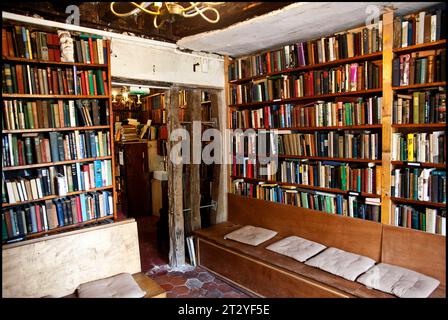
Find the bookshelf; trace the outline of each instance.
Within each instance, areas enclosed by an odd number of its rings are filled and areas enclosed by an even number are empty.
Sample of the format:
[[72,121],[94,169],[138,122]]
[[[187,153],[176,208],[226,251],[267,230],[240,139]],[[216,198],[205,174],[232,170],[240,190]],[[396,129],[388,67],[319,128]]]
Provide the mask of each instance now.
[[26,240],[97,224],[116,220],[116,192],[113,181],[115,169],[115,160],[112,153],[114,147],[110,65],[109,60],[110,44],[108,40],[98,36],[69,32],[74,48],[74,62],[62,62],[57,29],[8,23],[3,24],[2,66],[3,70],[2,140],[3,144],[2,163],[2,243]]
[[[243,57],[227,58],[225,63],[227,83],[226,90],[228,102],[228,129],[237,129],[249,135],[254,132],[257,137],[263,132],[273,131],[280,136],[290,134],[327,134],[331,132],[341,134],[366,132],[378,134],[379,153],[377,159],[364,159],[356,157],[321,156],[297,153],[279,152],[277,155],[279,171],[283,161],[290,160],[313,165],[318,163],[331,165],[339,163],[352,168],[376,168],[376,192],[361,192],[354,190],[328,187],[322,185],[322,180],[312,183],[297,183],[290,177],[295,175],[289,171],[285,181],[285,176],[259,176],[259,168],[254,159],[256,139],[245,136],[247,141],[240,150],[233,139],[233,160],[229,166],[229,192],[282,203],[286,205],[302,206],[337,214],[360,218],[374,217],[377,222],[396,225],[394,212],[396,205],[423,206],[440,209],[446,206],[445,202],[423,201],[410,198],[394,196],[390,189],[394,182],[392,173],[395,168],[407,167],[425,169],[445,170],[447,160],[439,163],[427,160],[418,162],[405,159],[393,159],[392,135],[398,132],[409,133],[428,133],[445,130],[445,122],[409,123],[399,123],[395,122],[394,105],[397,96],[425,90],[443,92],[446,85],[446,79],[441,77],[439,72],[429,81],[396,85],[393,80],[394,73],[393,62],[395,57],[416,52],[432,50],[442,51],[446,46],[446,40],[438,38],[405,47],[396,47],[396,25],[393,11],[384,12],[381,22],[382,33],[378,32],[378,39],[381,43],[375,52],[364,52],[358,49],[352,57],[344,56],[328,61],[328,53],[321,49],[331,51],[330,38],[338,38],[341,42],[343,32],[306,42],[306,47],[322,51],[322,55],[316,54],[314,63],[301,65],[299,48],[305,42],[284,46]],[[282,81],[297,80],[292,76],[305,72],[319,72],[349,64],[367,65],[366,62],[376,63],[380,81],[374,86],[358,86],[349,90],[321,91],[307,95],[306,88],[298,95],[284,82],[281,86],[281,96],[271,97],[275,88],[269,88],[270,77],[281,77]],[[312,105],[345,102],[354,102],[356,98],[367,99],[381,96],[380,110],[380,121],[347,124],[343,122],[319,125],[310,122],[297,124],[295,106],[300,106],[297,110]],[[346,198],[354,196],[359,203],[370,204],[381,208],[380,212],[359,214],[347,212],[346,208],[339,209],[341,197]],[[282,51],[283,56],[275,62],[284,68],[272,71],[272,52]],[[308,193],[312,194],[319,204],[313,208],[309,202],[305,205],[303,199],[296,200],[307,193],[308,201],[312,200]],[[295,107],[288,109],[275,109],[276,106],[289,104]],[[236,157],[247,158],[246,162],[235,164]],[[335,201],[329,206],[321,205],[320,201],[329,201]],[[283,63],[282,59],[295,61],[292,66]],[[363,32],[361,27],[347,32]],[[247,90],[239,88],[235,91],[235,86],[248,86]],[[439,225],[430,232],[440,233]],[[443,24],[438,11],[438,25]],[[399,226],[418,228],[414,224]],[[321,46],[312,47],[314,43],[320,42]],[[269,54],[271,66],[266,66],[269,62]],[[360,43],[355,41],[354,46]],[[334,57],[334,52],[329,55]],[[272,117],[270,121],[265,120]]]

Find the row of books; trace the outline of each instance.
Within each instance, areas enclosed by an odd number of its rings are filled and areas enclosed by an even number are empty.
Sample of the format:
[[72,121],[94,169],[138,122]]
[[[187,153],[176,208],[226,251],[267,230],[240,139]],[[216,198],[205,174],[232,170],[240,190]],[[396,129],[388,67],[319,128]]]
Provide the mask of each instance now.
[[30,234],[51,230],[60,227],[86,222],[91,220],[109,216],[113,217],[113,202],[112,193],[108,191],[100,191],[98,192],[81,194],[76,196],[66,197],[58,199],[46,200],[44,204],[36,204],[20,206],[3,210],[2,215],[2,241],[24,236]]
[[77,70],[77,66],[69,67],[52,67],[48,66],[43,68],[29,65],[3,63],[3,93],[18,94],[73,95],[108,95],[109,90],[107,79],[107,75],[105,70]]
[[276,162],[272,161],[265,165],[261,164],[257,165],[247,157],[242,164],[232,164],[232,176],[251,178],[261,178],[270,181],[276,181],[286,183],[306,185],[324,188],[329,188],[338,189],[346,191],[362,192],[372,194],[380,192],[381,180],[381,174],[376,167],[354,167],[344,163],[328,161],[318,161],[314,162],[293,160],[287,160]]
[[446,203],[446,171],[429,168],[422,169],[418,168],[397,168],[392,171],[391,188],[391,195],[394,197],[399,197],[414,200],[435,202],[438,203]]
[[398,226],[410,228],[423,231],[430,233],[436,234],[440,234],[446,236],[446,209],[439,209],[425,208],[424,210],[407,205],[395,205],[392,211],[392,215],[391,220],[394,226]]
[[432,90],[420,91],[415,91],[411,94],[397,94],[393,104],[392,120],[394,124],[418,124],[441,123],[446,123],[446,93]]
[[370,125],[377,124],[381,124],[382,97],[369,97],[367,98],[355,98],[353,102],[344,101],[330,102],[318,101],[311,104],[303,105],[294,105],[288,104],[267,106],[258,109],[230,110],[230,128],[281,128],[302,127],[306,128],[315,127],[340,126]]
[[105,106],[97,99],[84,99],[82,100],[59,100],[55,101],[47,100],[27,101],[17,100],[4,100],[3,117],[3,129],[10,130],[35,129],[46,128],[61,128],[91,126],[108,125],[109,121],[109,108]]
[[107,41],[100,36],[82,34],[73,38],[72,41],[64,41],[64,46],[70,46],[74,54],[72,61],[65,61],[61,59],[61,43],[60,38],[57,33],[44,32],[27,27],[17,26],[7,26],[2,28],[2,56],[7,57],[14,57],[48,61],[57,62],[63,61],[66,62],[76,62],[92,64],[107,64],[108,58]]
[[258,183],[247,182],[241,179],[237,179],[233,181],[233,193],[244,196],[251,197],[263,200],[276,202],[330,213],[379,222],[381,221],[379,199],[371,198],[367,198],[361,199],[354,196],[345,196],[338,194],[333,194],[317,191],[308,190],[292,186],[280,186],[276,184]]
[[431,133],[422,132],[420,133],[392,133],[392,150],[391,157],[393,161],[425,162],[432,163],[445,163],[446,159],[446,136],[445,131],[435,131]]
[[17,134],[8,134],[3,136],[3,145],[2,162],[4,167],[16,166],[72,160],[78,160],[88,158],[111,156],[111,149],[110,132],[94,131],[86,131],[82,132],[76,131],[67,133],[57,132],[50,132],[47,139],[46,135],[37,133],[28,133],[22,134],[22,138],[18,138]]
[[228,72],[230,80],[263,75],[268,73],[281,71],[297,67],[318,64],[377,52],[382,50],[382,20],[376,24],[364,27],[364,28],[314,40],[283,46],[283,48],[247,57],[239,58],[229,65]]
[[27,171],[25,176],[18,176],[5,180],[5,184],[7,193],[7,203],[13,204],[15,203],[42,199],[44,197],[56,195],[64,196],[68,193],[80,191],[86,191],[97,188],[107,187],[112,185],[112,175],[111,160],[96,160],[90,163],[76,163],[59,167],[40,168],[36,170],[36,174]]
[[445,10],[437,9],[438,10],[425,11],[421,11],[418,13],[412,14],[405,17],[399,16],[394,18],[394,47],[397,48],[436,41],[446,38],[446,15]]
[[314,134],[294,133],[290,131],[283,131],[278,137],[278,155],[309,156],[340,158],[365,159],[376,160],[380,159],[381,154],[380,137],[378,133],[372,133],[369,131],[365,131],[353,133],[346,132],[342,133],[332,131],[328,132],[315,132]]
[[259,80],[254,80],[248,83],[231,85],[230,94],[230,103],[235,104],[259,102],[308,96],[314,96],[346,92],[350,92],[381,88],[382,76],[382,72],[381,61],[372,62],[367,61],[363,63],[355,63],[342,65],[334,68],[282,75],[274,76]]
[[430,50],[414,52],[410,54],[401,55],[393,59],[392,66],[393,70],[392,85],[395,86],[404,86],[417,84],[421,84],[446,81],[446,49],[440,49],[438,50]]

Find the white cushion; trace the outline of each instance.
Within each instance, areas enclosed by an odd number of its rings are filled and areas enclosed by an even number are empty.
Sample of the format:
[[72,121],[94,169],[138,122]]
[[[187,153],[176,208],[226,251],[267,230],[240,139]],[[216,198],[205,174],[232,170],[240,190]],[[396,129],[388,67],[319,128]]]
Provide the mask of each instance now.
[[131,274],[127,273],[122,273],[114,276],[81,284],[77,289],[79,298],[140,298],[144,296],[146,292],[142,290],[138,285],[133,278]]
[[278,233],[268,229],[248,225],[241,228],[230,233],[225,235],[223,239],[228,239],[236,241],[254,246],[256,246],[274,237]]
[[278,253],[292,258],[301,262],[303,262],[320,252],[326,248],[324,245],[302,238],[295,236],[291,236],[286,238],[272,244],[265,248]]
[[348,280],[354,281],[358,276],[366,271],[376,263],[373,259],[331,247],[316,256],[305,262],[306,265],[313,266],[344,278]]
[[426,298],[437,288],[440,283],[438,280],[420,273],[404,268],[397,266],[384,263],[380,263],[372,268],[360,277],[357,281],[369,287],[385,292],[393,294],[399,297],[408,298]]

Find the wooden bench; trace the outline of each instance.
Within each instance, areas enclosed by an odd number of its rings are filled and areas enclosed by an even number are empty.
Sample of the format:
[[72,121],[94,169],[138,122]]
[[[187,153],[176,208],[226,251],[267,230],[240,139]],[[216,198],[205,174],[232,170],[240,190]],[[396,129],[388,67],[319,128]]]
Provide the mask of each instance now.
[[[306,265],[290,258],[265,249],[268,245],[290,235],[295,235],[330,246],[369,257],[376,261],[399,265],[428,275],[438,279],[442,283],[430,297],[446,297],[445,280],[445,237],[408,229],[387,226],[378,223],[329,214],[317,211],[228,194],[228,221],[206,229],[195,231],[199,265],[255,295],[263,297],[361,297],[390,298],[394,296],[345,279]],[[256,247],[224,239],[224,235],[244,225],[253,225],[267,228],[280,232],[276,237]]]

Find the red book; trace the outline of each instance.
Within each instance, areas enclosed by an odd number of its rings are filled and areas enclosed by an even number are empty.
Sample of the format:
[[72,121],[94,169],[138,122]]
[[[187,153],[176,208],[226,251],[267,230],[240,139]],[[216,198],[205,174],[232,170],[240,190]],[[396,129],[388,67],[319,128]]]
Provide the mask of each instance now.
[[270,73],[271,71],[271,64],[270,57],[270,53],[268,53],[270,52],[266,53],[267,67],[267,72]]
[[49,94],[53,94],[53,90],[52,85],[53,84],[52,77],[52,73],[50,67],[47,67],[47,78],[48,88]]
[[7,32],[5,28],[2,28],[2,56],[7,57],[9,54],[9,50],[7,38]]
[[56,70],[52,70],[51,73],[52,83],[51,87],[52,87],[53,94],[58,94],[59,90],[58,83],[58,79],[57,72]]
[[61,60],[60,43],[59,38],[57,34],[52,34],[53,41],[52,42],[52,43],[54,47],[54,57],[56,62],[60,62]]
[[38,232],[41,231],[42,231],[42,224],[40,212],[41,209],[39,205],[35,205],[35,210],[37,225]]
[[[52,162],[48,160],[48,155],[46,153],[46,145],[45,140],[48,140],[46,139],[42,139],[40,144],[42,159],[43,163]],[[42,114],[42,112],[39,113]]]
[[18,159],[19,165],[24,165],[25,163],[24,164],[23,153],[23,142],[22,140],[18,140],[17,143],[18,155]]
[[47,34],[47,43],[48,51],[49,61],[56,61],[55,56],[54,47],[53,49],[52,43],[53,39],[52,34],[48,33]]
[[109,87],[107,79],[106,71],[103,70],[102,73],[102,78],[104,90],[104,94],[107,95],[109,95]]
[[94,95],[98,95],[96,75],[94,74],[92,74],[93,81],[94,91]]
[[7,31],[7,43],[9,55],[10,57],[14,57],[15,56],[14,51],[14,45],[12,37],[12,31]]
[[15,67],[16,69],[16,73],[18,89],[18,93],[23,94],[25,93],[23,81],[24,80],[23,77],[22,67],[20,65],[16,65]]
[[82,217],[81,206],[80,197],[78,197],[80,196],[76,197],[76,202],[77,218],[78,222],[79,222],[83,221]]
[[89,49],[90,53],[90,61],[93,65],[95,63],[94,58],[94,51],[92,38],[89,37],[88,40]]
[[66,74],[65,72],[61,72],[62,76],[62,78],[64,94],[69,94],[68,88],[68,84]]

